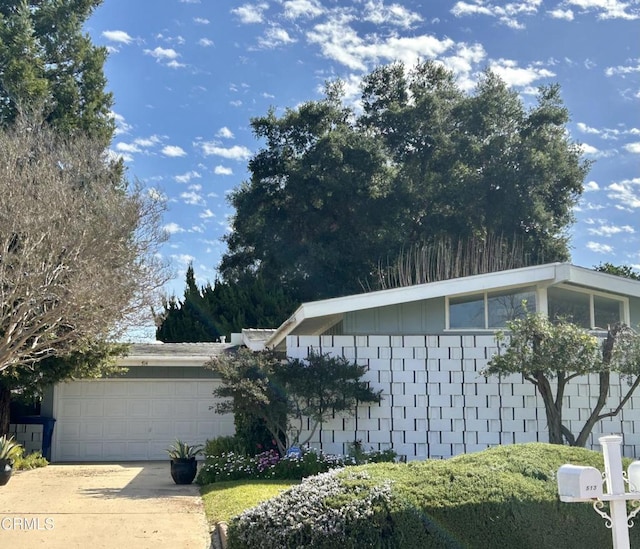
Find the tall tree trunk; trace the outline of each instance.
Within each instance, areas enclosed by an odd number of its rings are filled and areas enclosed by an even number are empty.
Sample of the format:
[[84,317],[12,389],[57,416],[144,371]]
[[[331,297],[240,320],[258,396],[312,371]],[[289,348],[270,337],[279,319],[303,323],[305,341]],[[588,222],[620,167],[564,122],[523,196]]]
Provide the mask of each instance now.
[[549,433],[549,443],[554,444],[564,444],[562,422],[561,403],[559,407],[555,401],[552,389],[546,377],[541,372],[537,372],[535,376],[537,388],[543,400],[546,414]]
[[0,383],[0,436],[5,435],[9,433],[10,425],[10,410],[11,392],[9,388],[4,385],[5,384]]

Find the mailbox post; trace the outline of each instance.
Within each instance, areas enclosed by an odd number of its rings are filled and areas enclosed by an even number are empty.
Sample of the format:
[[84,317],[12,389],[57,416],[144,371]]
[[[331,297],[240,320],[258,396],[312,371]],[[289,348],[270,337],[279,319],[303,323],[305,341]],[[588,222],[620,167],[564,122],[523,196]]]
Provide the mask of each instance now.
[[[627,475],[623,471],[621,450],[622,436],[612,435],[598,438],[603,452],[605,467],[604,474],[594,468],[571,465],[562,465],[558,471],[557,478],[560,500],[564,502],[592,502],[594,510],[606,520],[606,527],[612,529],[613,549],[630,549],[629,528],[633,526],[633,519],[640,511],[640,462],[635,462],[630,465]],[[633,509],[627,516],[627,501],[631,502]],[[609,515],[603,510],[605,501],[609,503]],[[629,485],[629,493],[625,492],[625,483]],[[603,493],[603,481],[606,485],[606,493]]]

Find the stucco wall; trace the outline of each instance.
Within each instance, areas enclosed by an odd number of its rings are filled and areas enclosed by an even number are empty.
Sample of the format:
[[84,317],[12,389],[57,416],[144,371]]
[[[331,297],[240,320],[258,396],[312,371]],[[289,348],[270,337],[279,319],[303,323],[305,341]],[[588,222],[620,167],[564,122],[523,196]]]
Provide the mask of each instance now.
[[[478,451],[494,445],[536,441],[547,442],[548,438],[544,408],[531,383],[524,381],[520,375],[486,379],[480,373],[497,349],[493,335],[464,335],[354,336],[341,335],[337,336],[287,336],[287,354],[294,358],[305,358],[311,349],[354,360],[369,367],[366,377],[372,387],[383,391],[383,401],[378,405],[360,407],[355,418],[337,418],[324,425],[322,431],[312,439],[311,445],[330,453],[344,453],[349,442],[360,439],[366,448],[382,449],[391,448],[408,459],[444,458],[463,453]],[[601,421],[593,430],[588,447],[599,449],[597,438],[603,434],[624,433],[623,454],[633,458],[640,454],[640,392],[638,392],[617,417]],[[573,432],[577,432],[589,413],[590,397],[598,394],[597,376],[585,376],[571,381],[565,396],[564,416]],[[613,398],[627,390],[627,384],[613,375],[610,392]]]

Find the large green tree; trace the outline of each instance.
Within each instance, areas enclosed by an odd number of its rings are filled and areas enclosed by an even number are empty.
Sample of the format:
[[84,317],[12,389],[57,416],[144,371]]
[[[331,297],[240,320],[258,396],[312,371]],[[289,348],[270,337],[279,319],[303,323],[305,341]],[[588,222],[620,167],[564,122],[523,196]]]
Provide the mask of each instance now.
[[106,84],[103,66],[107,56],[106,48],[93,45],[88,35],[83,32],[82,26],[103,0],[3,0],[0,4],[0,124],[5,126],[14,122],[19,113],[44,112],[47,122],[66,134],[79,132],[108,146],[115,128],[110,111],[113,101],[112,95],[105,90]]
[[223,335],[229,339],[232,333],[239,333],[244,328],[270,328],[280,325],[298,304],[291,300],[280,287],[266,286],[263,276],[244,275],[240,282],[223,282],[217,279],[213,285],[209,284],[199,287],[196,282],[193,268],[190,264],[187,270],[184,297],[180,300],[173,296],[165,298],[162,310],[155,315],[157,325],[156,336],[158,340],[165,342],[185,342],[216,341]]
[[252,176],[229,196],[235,211],[233,230],[226,239],[229,248],[220,265],[224,281],[239,281],[245,273],[263,276],[300,302],[358,292],[380,265],[398,256],[405,249],[447,237],[457,241],[501,235],[521,241],[533,263],[569,259],[566,231],[572,221],[572,208],[580,194],[588,166],[581,158],[579,147],[571,141],[565,128],[569,116],[556,85],[539,89],[537,104],[527,108],[520,97],[494,74],[486,71],[471,94],[462,91],[451,72],[433,62],[422,63],[410,70],[399,64],[380,67],[363,79],[361,110],[345,106],[341,84],[328,84],[324,99],[308,102],[277,117],[274,111],[252,120],[253,131],[263,144],[248,164]]

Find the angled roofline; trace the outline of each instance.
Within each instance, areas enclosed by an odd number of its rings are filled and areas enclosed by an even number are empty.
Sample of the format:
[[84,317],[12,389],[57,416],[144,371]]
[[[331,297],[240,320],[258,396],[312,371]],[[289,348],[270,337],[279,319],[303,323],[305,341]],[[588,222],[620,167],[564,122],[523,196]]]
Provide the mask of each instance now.
[[[544,283],[554,285],[566,282],[628,296],[640,297],[640,282],[565,263],[546,264],[469,276],[404,287],[352,295],[305,303],[299,306],[290,318],[284,322],[266,342],[266,347],[275,348],[305,320],[331,316],[340,316],[345,313],[428,299],[496,289]],[[615,290],[611,289],[611,284],[615,282]]]

